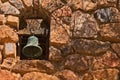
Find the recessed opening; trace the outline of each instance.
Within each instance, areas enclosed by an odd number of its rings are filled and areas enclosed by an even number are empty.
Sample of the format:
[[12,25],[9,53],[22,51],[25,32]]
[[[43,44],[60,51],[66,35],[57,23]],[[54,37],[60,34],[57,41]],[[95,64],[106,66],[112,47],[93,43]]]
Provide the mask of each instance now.
[[[20,57],[20,59],[48,59],[49,53],[49,44],[50,30],[50,21],[48,21],[38,18],[39,19],[34,18],[36,19],[32,18],[33,19],[29,18],[25,19],[24,18],[20,18],[19,31],[18,30],[19,40],[18,46],[17,49],[18,47],[17,51],[18,49],[18,54]],[[25,45],[26,47],[28,40],[28,38],[33,35],[36,36],[38,39],[38,46],[42,48],[42,52],[41,56],[36,57],[32,58],[24,55],[22,51]],[[35,54],[33,53],[29,55]],[[29,48],[28,50],[30,51]]]

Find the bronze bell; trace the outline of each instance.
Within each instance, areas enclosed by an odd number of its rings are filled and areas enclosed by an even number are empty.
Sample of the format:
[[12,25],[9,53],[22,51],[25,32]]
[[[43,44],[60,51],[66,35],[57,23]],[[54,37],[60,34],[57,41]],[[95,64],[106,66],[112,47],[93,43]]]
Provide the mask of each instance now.
[[31,36],[28,38],[27,45],[24,46],[22,50],[22,54],[26,57],[31,58],[37,58],[41,56],[42,54],[42,48],[40,47],[38,42],[39,42],[37,37],[35,36]]

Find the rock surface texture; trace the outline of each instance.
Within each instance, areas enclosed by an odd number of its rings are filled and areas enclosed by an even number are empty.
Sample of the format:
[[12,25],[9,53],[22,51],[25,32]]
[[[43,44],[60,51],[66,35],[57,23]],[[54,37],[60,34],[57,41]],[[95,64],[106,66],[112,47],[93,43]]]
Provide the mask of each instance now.
[[[0,0],[0,80],[120,80],[120,0]],[[42,59],[42,60],[25,59],[21,59],[18,49],[19,45],[20,38],[19,34],[21,28],[24,32],[26,28],[25,26],[29,27],[28,20],[32,25],[32,29],[37,29],[35,33],[41,29],[41,34],[47,23],[42,23],[42,20],[36,18],[44,18],[47,22],[50,17],[50,36],[49,55],[47,60]],[[27,19],[33,19],[31,18],[35,18],[33,22],[32,22]]]

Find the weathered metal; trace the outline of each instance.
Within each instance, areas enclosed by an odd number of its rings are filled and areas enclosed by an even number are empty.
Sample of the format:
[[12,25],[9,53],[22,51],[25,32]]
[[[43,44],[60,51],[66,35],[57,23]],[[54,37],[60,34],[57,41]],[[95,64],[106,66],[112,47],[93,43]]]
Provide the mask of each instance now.
[[37,37],[35,36],[30,36],[28,39],[27,44],[23,47],[22,51],[23,55],[29,58],[36,58],[41,56],[42,54],[42,49],[39,45],[39,41]]

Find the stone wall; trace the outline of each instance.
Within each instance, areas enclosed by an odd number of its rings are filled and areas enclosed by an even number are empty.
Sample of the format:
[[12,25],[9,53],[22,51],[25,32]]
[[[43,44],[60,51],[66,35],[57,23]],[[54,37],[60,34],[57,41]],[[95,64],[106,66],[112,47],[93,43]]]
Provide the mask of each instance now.
[[[120,10],[120,1],[118,0],[39,0],[40,4],[36,6],[42,6],[42,8],[49,12],[49,17],[51,17],[51,21],[50,44],[50,48],[49,59],[47,60],[20,60],[18,55],[17,57],[16,43],[19,41],[18,35],[19,21],[20,17],[33,16],[32,11],[33,5],[32,0],[0,0],[0,64],[1,62],[0,67],[1,67],[0,72],[0,80],[120,80],[119,75],[120,77]],[[41,15],[45,16],[45,14]]]

